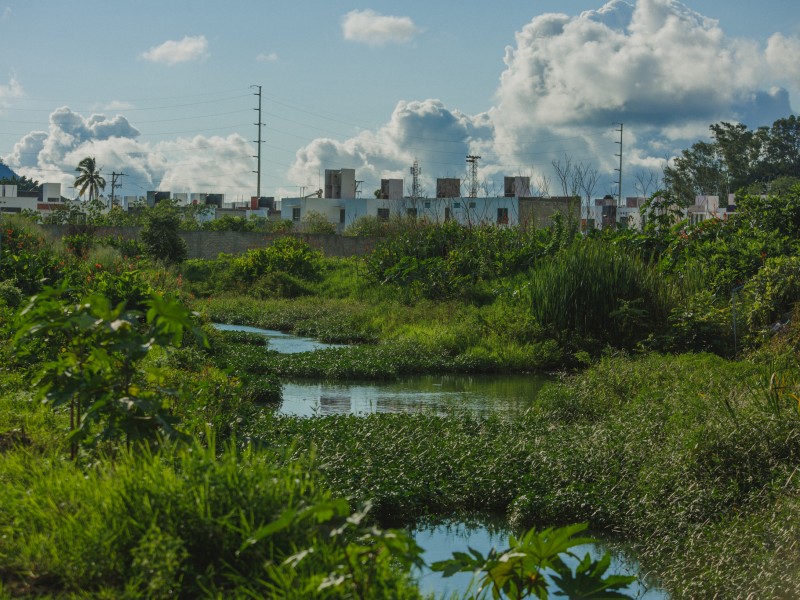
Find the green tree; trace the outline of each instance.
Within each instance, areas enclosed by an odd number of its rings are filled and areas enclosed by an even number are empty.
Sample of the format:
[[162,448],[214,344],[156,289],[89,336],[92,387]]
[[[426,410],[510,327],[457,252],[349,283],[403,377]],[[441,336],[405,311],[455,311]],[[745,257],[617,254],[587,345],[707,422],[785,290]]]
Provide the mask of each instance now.
[[99,191],[105,188],[106,182],[101,173],[101,169],[97,168],[95,157],[85,157],[79,163],[75,170],[78,174],[75,179],[74,186],[78,193],[82,196],[88,191],[90,201],[97,199],[99,195]]
[[18,192],[29,191],[39,191],[40,185],[38,181],[30,179],[24,176],[14,176],[12,177],[8,177],[0,178],[0,184],[7,185],[17,185]]
[[168,264],[177,264],[186,260],[188,253],[187,245],[179,233],[182,222],[182,218],[176,206],[170,202],[162,201],[145,213],[143,227],[140,234],[141,240],[145,246],[148,255],[155,260],[162,261]]

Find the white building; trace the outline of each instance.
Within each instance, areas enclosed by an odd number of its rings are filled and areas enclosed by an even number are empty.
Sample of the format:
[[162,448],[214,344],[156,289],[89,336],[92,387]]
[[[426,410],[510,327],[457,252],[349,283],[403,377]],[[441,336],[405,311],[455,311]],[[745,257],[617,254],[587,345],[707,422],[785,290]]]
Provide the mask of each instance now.
[[67,208],[66,203],[67,199],[61,196],[61,183],[45,183],[40,186],[40,190],[31,192],[19,191],[17,185],[5,184],[0,185],[0,212],[9,213],[19,213],[26,210],[40,213],[44,215],[56,210],[63,210]]

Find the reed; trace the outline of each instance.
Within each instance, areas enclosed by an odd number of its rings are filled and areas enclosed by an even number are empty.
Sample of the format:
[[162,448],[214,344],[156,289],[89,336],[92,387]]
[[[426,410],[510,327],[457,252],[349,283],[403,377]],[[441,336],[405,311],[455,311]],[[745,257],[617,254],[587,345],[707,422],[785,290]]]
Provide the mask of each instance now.
[[588,240],[573,245],[550,258],[542,261],[531,271],[528,289],[530,310],[535,319],[553,335],[560,338],[569,333],[591,338],[616,347],[628,347],[664,327],[674,300],[673,291],[654,267],[640,258],[608,244]]

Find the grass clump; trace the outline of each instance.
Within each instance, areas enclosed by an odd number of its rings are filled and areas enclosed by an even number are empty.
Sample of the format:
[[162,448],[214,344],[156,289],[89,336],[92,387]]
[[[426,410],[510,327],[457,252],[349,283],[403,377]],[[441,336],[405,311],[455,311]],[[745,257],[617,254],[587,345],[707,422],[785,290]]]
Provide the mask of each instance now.
[[359,532],[344,520],[352,515],[345,502],[334,499],[320,484],[313,460],[276,461],[274,456],[229,447],[221,453],[196,445],[165,450],[158,454],[122,452],[112,461],[102,461],[84,470],[58,460],[33,460],[24,451],[7,455],[0,470],[0,511],[0,563],[6,588],[15,594],[117,597],[236,597],[338,598],[352,594],[379,597],[416,598],[419,594],[408,578],[390,565],[390,552],[377,553],[349,563],[347,556]]

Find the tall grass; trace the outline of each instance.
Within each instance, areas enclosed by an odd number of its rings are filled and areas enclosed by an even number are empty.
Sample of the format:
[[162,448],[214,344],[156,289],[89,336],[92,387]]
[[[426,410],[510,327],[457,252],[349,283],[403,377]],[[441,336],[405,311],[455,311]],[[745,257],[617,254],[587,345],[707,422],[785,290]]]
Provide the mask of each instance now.
[[567,332],[590,337],[615,346],[627,346],[664,326],[673,303],[673,292],[654,267],[638,257],[615,247],[597,241],[587,240],[573,245],[550,258],[542,260],[531,272],[528,293],[530,297],[530,311],[537,321],[555,335],[562,336]]
[[[188,448],[165,451],[157,455],[122,452],[113,460],[102,460],[84,472],[60,460],[36,460],[22,451],[6,456],[0,469],[0,577],[13,595],[31,595],[170,598],[231,597],[337,598],[360,592],[363,597],[419,597],[407,576],[389,567],[389,560],[379,559],[325,586],[320,585],[347,563],[347,536],[337,536],[338,528],[346,529],[344,504],[320,486],[313,461],[306,458],[276,464],[275,457],[250,451],[236,452],[231,447],[218,455],[213,445],[205,448],[196,444]],[[313,548],[289,564],[287,558]]]

